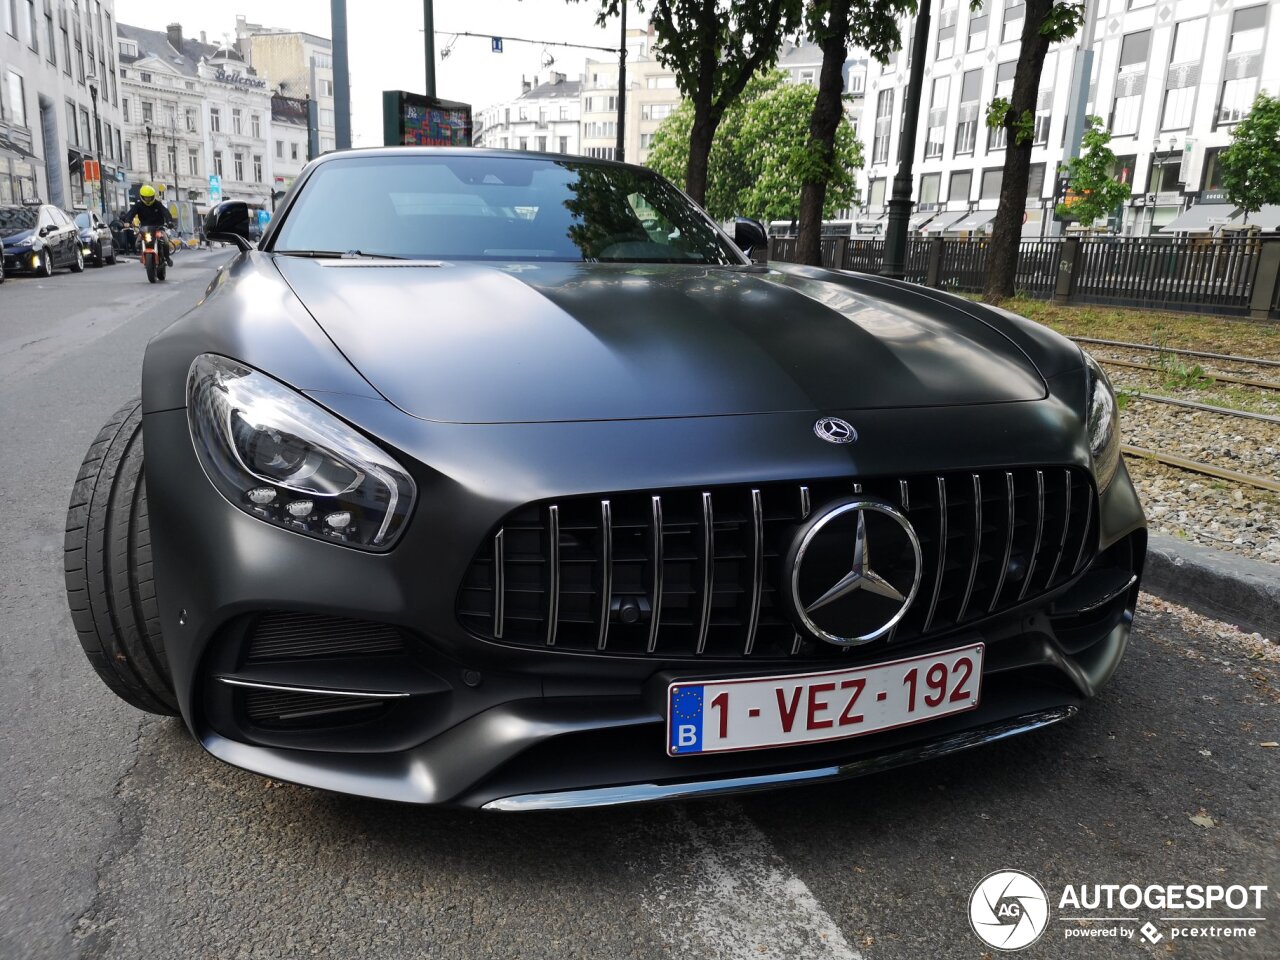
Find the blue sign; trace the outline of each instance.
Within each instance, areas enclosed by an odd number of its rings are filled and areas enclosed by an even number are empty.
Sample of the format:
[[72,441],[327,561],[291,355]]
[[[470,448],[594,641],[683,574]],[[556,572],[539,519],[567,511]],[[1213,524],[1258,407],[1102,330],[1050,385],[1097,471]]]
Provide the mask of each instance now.
[[259,229],[265,229],[270,220],[271,216],[267,210],[263,209],[259,209],[257,213],[257,218]]
[[221,181],[220,175],[212,174],[208,176],[209,186],[209,198],[211,203],[215,203],[220,202],[222,194]]
[[495,53],[503,53],[503,38],[499,37],[493,37],[491,40],[491,51]]

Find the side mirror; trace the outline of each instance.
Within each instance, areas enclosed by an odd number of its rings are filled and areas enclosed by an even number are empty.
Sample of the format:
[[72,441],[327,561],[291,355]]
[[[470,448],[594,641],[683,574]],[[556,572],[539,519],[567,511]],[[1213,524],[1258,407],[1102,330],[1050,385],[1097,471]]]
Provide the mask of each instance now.
[[39,228],[38,235],[42,237],[47,236],[55,232],[57,228],[52,224],[47,224]]
[[736,245],[751,259],[761,261],[767,260],[767,235],[764,225],[759,221],[743,217],[736,217],[733,222],[733,238]]
[[214,241],[234,243],[242,251],[251,250],[248,203],[241,201],[225,201],[214,206],[206,216],[204,230],[206,237]]

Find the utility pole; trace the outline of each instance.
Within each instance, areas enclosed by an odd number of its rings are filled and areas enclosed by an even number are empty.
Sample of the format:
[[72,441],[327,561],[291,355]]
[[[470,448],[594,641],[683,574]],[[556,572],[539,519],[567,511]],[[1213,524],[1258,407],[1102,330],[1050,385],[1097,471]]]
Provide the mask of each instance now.
[[424,29],[425,61],[425,92],[428,97],[436,97],[434,25],[433,0],[424,0]]
[[627,0],[623,0],[620,4],[621,32],[619,54],[619,63],[617,109],[617,126],[616,157],[617,161],[625,161],[625,105],[627,85],[626,74],[627,44],[626,46]]
[[331,18],[336,149],[342,150],[351,148],[351,121],[346,0],[331,0]]
[[147,152],[149,176],[150,183],[154,185],[155,178],[154,165],[154,148],[152,142],[152,129],[150,125],[145,127],[147,142]]
[[903,109],[903,121],[900,141],[898,174],[894,178],[886,232],[884,263],[880,275],[900,280],[905,276],[906,254],[913,187],[913,165],[923,81],[923,71],[927,54],[930,17],[929,0],[920,0],[916,20],[912,49],[912,57],[906,97]]
[[[1062,163],[1064,167],[1079,155],[1088,101],[1088,91],[1092,72],[1093,52],[1092,48],[1097,14],[1097,0],[1084,0],[1084,22],[1081,28],[1080,43],[1074,53],[1070,96],[1066,121],[1066,135]],[[1062,225],[1054,221],[1053,236],[1060,233]],[[1055,183],[1059,174],[1055,170]]]
[[98,86],[96,76],[90,75],[87,79],[90,91],[93,110],[96,139],[96,160],[98,168],[98,177],[101,213],[105,220],[107,215],[105,199],[105,184],[102,171],[102,128],[99,120],[98,105]]

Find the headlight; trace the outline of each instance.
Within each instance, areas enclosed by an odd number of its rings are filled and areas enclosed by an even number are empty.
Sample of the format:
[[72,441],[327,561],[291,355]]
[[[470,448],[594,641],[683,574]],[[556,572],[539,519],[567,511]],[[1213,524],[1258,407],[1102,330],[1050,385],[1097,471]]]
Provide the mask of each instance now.
[[386,550],[396,541],[411,510],[416,488],[408,474],[387,454],[310,400],[263,374],[222,356],[203,354],[192,363],[187,381],[188,419],[195,450],[210,481],[235,506],[271,524],[309,536],[371,550]]
[[19,249],[26,249],[32,247],[34,242],[32,238],[29,237],[15,242],[11,245]]
[[1117,404],[1111,384],[1099,364],[1085,352],[1087,375],[1087,401],[1086,420],[1089,445],[1093,463],[1093,469],[1099,492],[1104,491],[1113,479],[1119,464],[1120,454],[1120,442]]

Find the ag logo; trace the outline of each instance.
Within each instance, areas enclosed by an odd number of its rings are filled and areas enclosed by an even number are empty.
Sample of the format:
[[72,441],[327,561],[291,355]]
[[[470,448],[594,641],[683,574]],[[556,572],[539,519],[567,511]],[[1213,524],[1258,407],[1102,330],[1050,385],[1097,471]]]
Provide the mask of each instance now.
[[1049,917],[1048,901],[1043,888],[1035,879],[1024,873],[1014,870],[1003,870],[992,873],[979,882],[971,894],[969,909],[971,926],[977,936],[987,944],[1001,950],[1010,951],[1022,949],[1036,942],[1046,929]]

